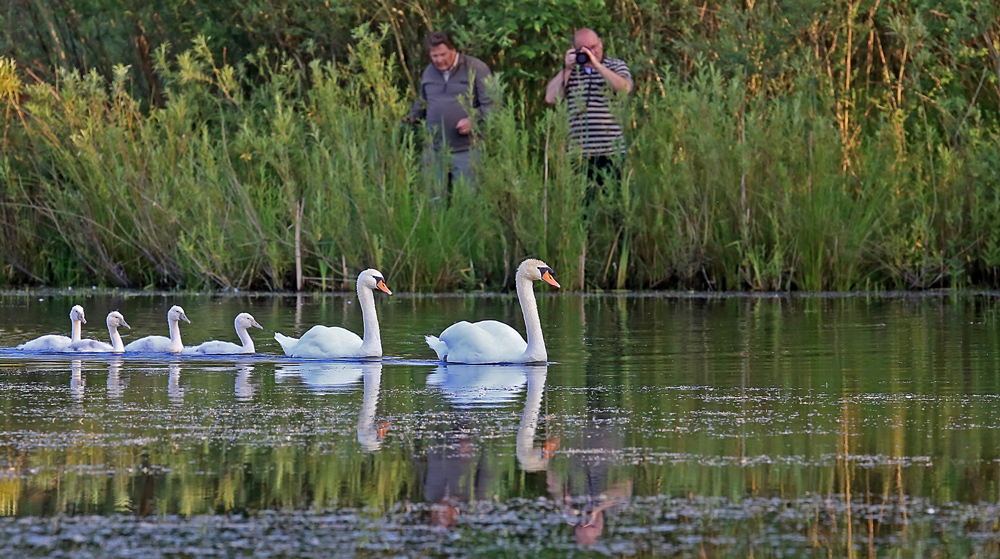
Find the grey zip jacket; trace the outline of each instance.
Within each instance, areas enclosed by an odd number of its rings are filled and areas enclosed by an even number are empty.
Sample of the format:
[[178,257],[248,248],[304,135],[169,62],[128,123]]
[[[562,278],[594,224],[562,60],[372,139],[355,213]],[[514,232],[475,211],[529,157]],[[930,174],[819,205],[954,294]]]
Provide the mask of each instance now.
[[474,57],[458,53],[456,64],[446,82],[444,73],[431,64],[423,71],[418,98],[414,103],[410,115],[414,119],[425,120],[428,131],[432,136],[435,149],[440,149],[442,140],[446,141],[451,152],[465,152],[471,148],[473,134],[465,135],[459,133],[455,127],[458,121],[469,116],[462,103],[478,112],[477,117],[469,117],[475,123],[482,120],[495,103],[489,95],[484,81],[492,74],[484,62]]

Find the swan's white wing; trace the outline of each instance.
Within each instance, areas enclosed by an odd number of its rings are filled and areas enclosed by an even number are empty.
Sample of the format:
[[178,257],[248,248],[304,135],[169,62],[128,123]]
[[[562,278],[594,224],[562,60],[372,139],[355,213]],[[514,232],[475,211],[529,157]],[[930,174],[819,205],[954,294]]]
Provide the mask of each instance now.
[[242,344],[236,344],[231,342],[211,340],[195,346],[190,346],[186,347],[182,350],[182,354],[238,354],[247,353]]
[[527,345],[521,334],[512,327],[504,323],[493,320],[483,320],[472,324],[481,329],[490,335],[496,342],[504,344],[513,344],[522,346],[521,353]]
[[31,351],[64,351],[72,342],[72,338],[61,335],[51,335],[44,335],[40,337],[18,345],[16,349]]
[[475,323],[463,321],[454,324],[446,329],[438,339],[447,346],[447,361],[453,363],[495,363],[518,362],[528,345],[518,332],[508,325],[497,321],[488,320]]
[[66,347],[63,351],[70,352],[113,352],[114,348],[112,345],[102,341],[89,339],[84,339],[77,342],[73,342]]
[[320,358],[335,358],[356,357],[362,345],[362,339],[356,334],[340,327],[330,327],[318,325],[313,327],[301,337],[291,350],[288,355],[295,357]]
[[171,348],[171,339],[164,336],[153,335],[155,336],[149,336],[135,340],[126,345],[124,349],[128,352],[170,352]]

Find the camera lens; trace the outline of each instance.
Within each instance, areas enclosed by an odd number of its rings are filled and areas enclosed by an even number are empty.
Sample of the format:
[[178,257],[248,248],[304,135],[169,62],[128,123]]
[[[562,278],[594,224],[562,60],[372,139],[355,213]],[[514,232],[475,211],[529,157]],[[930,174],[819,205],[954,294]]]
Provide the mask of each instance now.
[[590,59],[587,53],[581,50],[576,50],[576,63],[580,65],[586,64]]

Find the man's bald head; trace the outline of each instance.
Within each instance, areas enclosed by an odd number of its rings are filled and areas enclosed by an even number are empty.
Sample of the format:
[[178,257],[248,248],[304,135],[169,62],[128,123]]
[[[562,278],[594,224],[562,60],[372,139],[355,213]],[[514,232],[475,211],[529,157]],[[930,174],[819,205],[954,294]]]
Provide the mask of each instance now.
[[579,49],[584,47],[590,49],[595,55],[598,60],[603,60],[603,45],[601,40],[597,33],[591,29],[587,28],[582,28],[575,32],[573,41],[574,43],[574,48]]

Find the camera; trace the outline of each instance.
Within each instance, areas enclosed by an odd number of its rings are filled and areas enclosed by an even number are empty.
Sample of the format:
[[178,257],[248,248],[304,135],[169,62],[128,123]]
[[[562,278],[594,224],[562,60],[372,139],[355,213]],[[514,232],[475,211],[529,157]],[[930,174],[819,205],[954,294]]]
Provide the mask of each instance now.
[[576,63],[579,65],[583,65],[590,61],[590,58],[586,52],[579,48],[576,52]]

